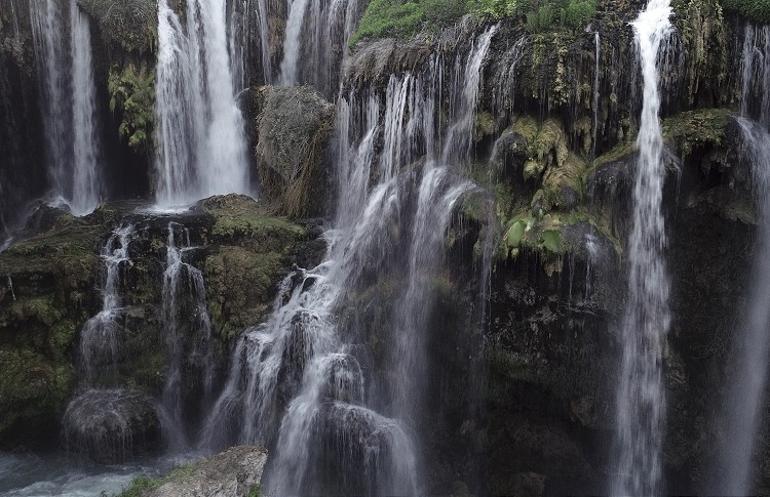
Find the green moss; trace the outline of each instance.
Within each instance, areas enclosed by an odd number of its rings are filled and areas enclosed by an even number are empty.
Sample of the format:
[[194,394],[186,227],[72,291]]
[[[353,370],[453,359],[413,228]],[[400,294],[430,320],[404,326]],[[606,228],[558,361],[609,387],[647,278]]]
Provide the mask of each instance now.
[[675,143],[682,158],[686,159],[694,149],[707,145],[719,146],[724,142],[726,128],[729,121],[730,111],[725,109],[701,109],[693,111],[685,112],[663,120],[663,133],[665,138]]
[[208,257],[205,262],[205,273],[209,298],[209,307],[213,320],[220,325],[222,335],[227,339],[237,335],[245,328],[260,322],[269,308],[271,292],[284,267],[282,254],[273,252],[257,252],[241,247],[222,247],[217,253]]
[[139,151],[150,151],[152,147],[152,138],[154,122],[155,78],[154,71],[148,69],[143,65],[138,67],[133,64],[129,64],[124,67],[112,66],[109,71],[108,88],[110,99],[109,105],[112,112],[117,114],[120,120],[119,133],[132,149]]
[[230,195],[222,197],[215,197],[202,202],[202,209],[214,217],[214,223],[211,229],[210,236],[212,242],[228,245],[240,245],[252,247],[261,252],[283,252],[299,240],[306,236],[306,230],[302,227],[292,223],[285,218],[271,217],[266,212],[258,203],[248,197],[236,195]]
[[140,476],[133,480],[131,484],[120,493],[117,497],[143,497],[167,483],[174,480],[183,479],[194,475],[195,464],[185,464],[174,469],[166,475],[161,477]]
[[609,151],[595,159],[593,163],[593,169],[597,169],[604,165],[614,162],[627,157],[635,153],[637,149],[636,141],[627,141],[617,145]]
[[597,4],[596,0],[469,0],[468,5],[469,10],[478,14],[498,18],[517,16],[526,16],[528,30],[534,33],[556,29],[579,29],[585,27],[595,15]]
[[15,426],[23,424],[31,428],[36,422],[49,423],[55,420],[73,389],[73,371],[69,365],[54,362],[31,350],[23,348],[21,349],[0,349],[0,362],[3,366],[3,373],[0,377],[0,439],[13,434],[6,433]]
[[726,11],[733,12],[743,16],[757,23],[770,23],[770,0],[721,0],[721,4]]

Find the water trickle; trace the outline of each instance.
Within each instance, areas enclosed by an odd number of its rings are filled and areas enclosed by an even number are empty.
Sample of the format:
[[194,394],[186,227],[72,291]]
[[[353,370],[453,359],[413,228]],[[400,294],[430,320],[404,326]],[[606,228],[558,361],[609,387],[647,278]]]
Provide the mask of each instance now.
[[169,6],[167,0],[160,0],[158,7],[158,59],[156,79],[156,141],[157,145],[155,194],[158,205],[168,207],[183,205],[207,196],[231,193],[249,193],[250,189],[243,117],[237,104],[228,43],[225,0],[186,2],[186,27],[182,26],[178,15]]
[[120,334],[122,327],[119,321],[122,309],[120,293],[121,273],[125,267],[131,264],[129,253],[129,246],[135,231],[134,226],[126,223],[114,231],[107,241],[101,252],[101,257],[105,265],[105,278],[102,290],[102,309],[98,314],[87,321],[81,332],[79,350],[79,362],[83,375],[83,380],[86,385],[93,385],[95,381],[105,370],[109,372],[114,371],[119,355]]
[[8,290],[10,291],[11,295],[13,301],[16,301],[16,297],[14,289],[13,281],[10,275],[8,275],[7,278]]
[[597,30],[594,34],[595,48],[595,63],[594,76],[593,99],[593,114],[592,155],[595,159],[596,155],[598,137],[599,123],[600,86],[600,69],[601,41],[600,34]]
[[613,495],[653,496],[661,493],[662,467],[661,455],[665,404],[663,377],[663,349],[670,322],[668,303],[669,283],[662,251],[665,246],[665,226],[661,208],[665,173],[663,158],[663,141],[659,117],[660,101],[657,60],[661,45],[672,31],[670,0],[650,0],[646,8],[632,24],[641,64],[644,93],[638,140],[639,151],[634,192],[633,226],[629,242],[629,291],[621,331],[622,356],[616,408],[616,466],[611,490]]
[[[206,300],[206,292],[204,278],[202,272],[184,260],[184,254],[192,249],[189,238],[189,231],[179,224],[173,222],[168,225],[166,268],[163,277],[162,304],[164,335],[168,356],[166,378],[162,394],[163,418],[163,426],[170,449],[174,451],[182,450],[189,445],[185,431],[185,418],[183,392],[185,373],[191,367],[197,368],[200,374],[199,382],[203,386],[202,399],[204,405],[211,397],[214,375],[214,363],[210,348],[212,328]],[[184,236],[183,247],[179,247],[176,240],[178,232]],[[193,338],[192,348],[187,353],[185,347],[189,338]]]

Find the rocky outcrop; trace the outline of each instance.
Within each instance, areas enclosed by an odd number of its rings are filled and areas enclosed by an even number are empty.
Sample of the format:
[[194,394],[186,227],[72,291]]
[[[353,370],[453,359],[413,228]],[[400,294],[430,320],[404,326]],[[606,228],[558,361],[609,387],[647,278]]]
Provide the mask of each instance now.
[[256,159],[260,182],[264,192],[271,198],[279,212],[294,218],[324,216],[330,177],[328,162],[328,143],[334,127],[334,106],[323,99],[321,95],[309,87],[284,88],[276,87],[262,87],[256,97],[260,109],[257,121]]
[[[222,375],[231,339],[247,327],[259,324],[268,310],[279,282],[293,265],[314,266],[325,250],[324,243],[316,240],[319,233],[314,227],[301,226],[266,214],[264,206],[247,197],[234,195],[205,200],[189,212],[177,215],[154,215],[135,212],[136,204],[113,204],[103,207],[85,218],[75,218],[63,211],[41,207],[31,219],[21,239],[0,256],[0,350],[5,372],[0,382],[0,446],[50,444],[56,441],[62,415],[76,387],[85,380],[81,372],[79,343],[85,322],[102,310],[101,289],[105,275],[104,260],[98,255],[116,227],[131,223],[135,228],[128,247],[129,263],[121,269],[119,288],[121,306],[116,323],[118,344],[108,364],[97,363],[98,372],[91,387],[112,389],[130,385],[153,398],[161,393],[169,367],[164,335],[166,329],[161,302],[169,224],[174,223],[188,234],[190,244],[185,260],[205,274],[206,300],[212,323],[213,342],[210,349],[218,365],[214,374]],[[200,399],[202,385],[192,381],[183,384],[183,399]],[[186,367],[195,368],[195,339],[185,339],[184,353],[192,362]],[[188,324],[179,323],[180,329],[192,329]]]
[[204,460],[178,468],[167,475],[157,480],[140,479],[121,495],[129,497],[258,497],[260,493],[260,484],[268,453],[262,448],[246,446],[238,446]]
[[67,407],[62,420],[64,442],[68,451],[85,456],[94,461],[107,464],[120,463],[157,450],[160,439],[160,426],[153,399],[140,392],[120,389],[104,390],[91,389],[74,398]]

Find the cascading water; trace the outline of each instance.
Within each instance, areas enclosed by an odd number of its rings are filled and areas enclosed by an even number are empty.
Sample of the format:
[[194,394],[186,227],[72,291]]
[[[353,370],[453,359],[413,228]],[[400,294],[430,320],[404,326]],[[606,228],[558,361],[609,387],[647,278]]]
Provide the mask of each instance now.
[[[340,196],[334,229],[326,233],[329,244],[326,262],[309,271],[299,270],[285,279],[268,322],[246,332],[236,346],[226,386],[204,426],[204,445],[213,448],[234,441],[246,443],[262,442],[275,447],[274,460],[266,485],[271,493],[286,495],[325,492],[344,492],[371,495],[416,495],[420,489],[419,466],[411,425],[419,407],[408,402],[419,398],[419,386],[411,381],[424,366],[409,345],[414,337],[421,347],[432,300],[432,279],[441,259],[443,239],[456,201],[473,186],[443,165],[435,164],[438,114],[433,107],[442,85],[442,57],[437,55],[421,75],[407,73],[391,78],[382,101],[375,90],[352,90],[338,100],[337,147],[337,168]],[[402,274],[409,279],[399,300],[409,307],[394,313],[394,354],[407,371],[392,363],[387,374],[397,383],[367,392],[360,345],[365,330],[341,328],[339,317],[354,290],[366,284],[366,272],[401,273],[400,263],[391,268],[387,261],[401,258],[389,227],[408,221],[403,257],[407,266]],[[473,122],[482,66],[495,26],[477,38],[457,75],[463,98],[452,115],[451,136],[469,133],[467,122]],[[416,186],[411,178],[417,173],[406,168],[422,155],[429,159]],[[467,149],[466,144],[443,154],[460,167]],[[383,140],[379,161],[374,160],[379,136]],[[409,352],[407,360],[397,350]],[[412,194],[417,204],[407,203]]]
[[156,79],[156,141],[157,145],[155,195],[159,207],[170,207],[183,205],[207,196],[231,193],[248,193],[250,189],[243,117],[237,103],[228,44],[225,0],[197,0],[186,2],[186,25],[184,28],[177,13],[168,6],[168,0],[160,0],[158,4],[158,59]]
[[311,83],[326,96],[331,97],[337,89],[338,79],[342,65],[342,61],[348,52],[348,45],[356,27],[355,23],[359,15],[359,0],[291,0],[288,4],[288,15],[283,45],[283,55],[278,83],[285,86],[291,86],[303,83]]
[[662,466],[661,455],[664,426],[665,400],[663,380],[663,351],[670,320],[668,304],[669,282],[662,251],[665,246],[665,226],[661,208],[665,175],[662,132],[659,118],[660,100],[657,60],[660,48],[672,31],[670,0],[650,0],[646,8],[632,24],[640,58],[644,89],[643,104],[638,141],[639,151],[634,192],[633,225],[628,247],[630,268],[628,297],[621,332],[622,359],[616,403],[616,466],[610,494],[618,496],[651,496],[660,494],[662,483]]
[[[231,61],[234,81],[242,88],[247,88],[256,78],[252,68],[257,67],[257,59],[262,71],[261,80],[262,84],[271,84],[273,80],[273,71],[271,55],[271,48],[269,43],[270,27],[268,23],[270,0],[232,0],[232,11],[229,17],[230,24],[230,33]],[[259,48],[258,58],[255,46]]]
[[770,80],[770,26],[764,26],[758,27],[748,23],[745,27],[741,64],[742,74],[742,88],[741,111],[742,116],[754,118],[767,127],[770,126]]
[[74,214],[83,215],[91,212],[98,206],[102,196],[102,187],[99,168],[99,138],[97,130],[96,92],[93,68],[90,24],[87,17],[80,11],[76,0],[70,0],[68,24],[60,1],[54,0],[30,2],[32,24],[38,70],[42,81],[42,97],[47,154],[50,167],[51,195],[54,202],[68,205]]
[[102,292],[102,310],[95,316],[88,320],[81,331],[79,351],[79,361],[85,384],[93,385],[95,380],[105,371],[114,370],[118,357],[121,327],[118,321],[121,314],[120,281],[121,273],[131,262],[129,254],[129,245],[136,229],[130,224],[125,224],[114,231],[102,250],[101,256],[104,262],[106,275]]
[[[169,446],[172,451],[180,451],[189,445],[187,438],[183,397],[183,383],[185,372],[192,365],[200,370],[200,383],[203,387],[202,398],[204,403],[208,401],[212,391],[214,364],[210,348],[212,329],[206,301],[206,293],[203,273],[183,260],[184,253],[192,249],[189,239],[189,232],[177,223],[171,222],[168,227],[166,267],[163,277],[162,305],[165,341],[168,355],[168,368],[162,394],[163,426]],[[184,323],[188,326],[195,339],[192,350],[186,355],[185,348]],[[178,231],[185,235],[185,248],[178,247],[176,240]]]

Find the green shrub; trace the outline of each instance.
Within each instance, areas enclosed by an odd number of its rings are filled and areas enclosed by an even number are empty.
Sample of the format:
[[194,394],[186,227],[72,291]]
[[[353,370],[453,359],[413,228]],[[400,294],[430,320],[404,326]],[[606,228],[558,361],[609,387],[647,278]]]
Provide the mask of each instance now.
[[760,23],[770,23],[770,0],[721,0],[723,8],[728,11],[737,13],[753,21]]
[[153,71],[143,66],[138,68],[131,63],[122,68],[115,66],[110,67],[108,82],[108,89],[110,97],[110,110],[120,116],[119,134],[128,144],[135,151],[151,150],[152,132],[154,121],[155,76]]

